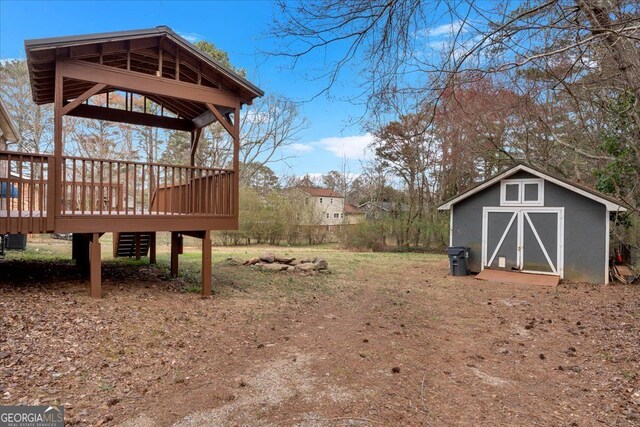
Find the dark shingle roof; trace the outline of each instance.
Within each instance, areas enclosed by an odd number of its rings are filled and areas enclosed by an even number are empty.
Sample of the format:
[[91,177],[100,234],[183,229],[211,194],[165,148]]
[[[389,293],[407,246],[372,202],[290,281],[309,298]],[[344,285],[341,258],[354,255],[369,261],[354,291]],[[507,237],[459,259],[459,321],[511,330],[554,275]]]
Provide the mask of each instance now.
[[305,187],[299,186],[301,187],[295,187],[300,190],[310,195],[318,197],[326,197],[343,198],[344,196],[338,193],[333,190],[325,188]]

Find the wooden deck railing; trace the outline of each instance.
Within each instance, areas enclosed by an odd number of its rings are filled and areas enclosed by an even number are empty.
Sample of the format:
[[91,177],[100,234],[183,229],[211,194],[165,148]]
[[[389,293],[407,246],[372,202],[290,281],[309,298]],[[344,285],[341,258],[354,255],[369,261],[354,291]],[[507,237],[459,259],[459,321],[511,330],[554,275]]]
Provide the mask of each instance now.
[[53,168],[53,157],[49,155],[0,151],[0,219],[3,223],[1,228],[5,233],[14,230],[26,230],[26,232],[37,232],[47,229],[47,213],[48,205],[52,205],[50,179],[53,179],[53,173],[49,173]]
[[174,215],[199,215],[208,216],[233,215],[233,170],[126,161],[93,159],[65,156],[62,187],[63,215],[127,215],[131,216]]
[[[96,219],[137,218],[137,224],[150,225],[145,219],[162,218],[174,217],[198,217],[200,227],[213,229],[220,224],[208,221],[226,217],[226,223],[237,216],[235,209],[237,190],[234,186],[234,170],[112,160],[102,160],[68,156],[63,157],[60,186],[54,185],[56,163],[53,155],[0,151],[0,233],[43,233],[58,230],[58,222],[64,223],[63,229],[74,229],[75,218]],[[175,225],[189,229],[189,222]],[[108,228],[123,228],[107,222]]]

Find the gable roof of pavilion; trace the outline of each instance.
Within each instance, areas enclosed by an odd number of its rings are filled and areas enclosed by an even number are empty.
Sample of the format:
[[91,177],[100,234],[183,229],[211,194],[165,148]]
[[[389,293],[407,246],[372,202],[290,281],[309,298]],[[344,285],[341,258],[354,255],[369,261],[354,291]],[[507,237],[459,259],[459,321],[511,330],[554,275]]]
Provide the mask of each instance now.
[[[55,70],[57,58],[68,59],[76,59],[123,69],[129,64],[131,70],[147,74],[157,75],[160,54],[163,58],[162,77],[175,79],[175,68],[179,69],[179,80],[189,83],[195,83],[199,80],[201,85],[229,92],[239,97],[244,104],[250,104],[254,98],[263,96],[264,92],[244,77],[222,64],[166,26],[159,26],[154,28],[82,35],[26,40],[25,46],[34,102],[39,105],[54,102]],[[177,102],[170,98],[152,94],[146,98],[164,106],[168,110],[184,118],[193,119],[207,109],[190,102]],[[69,90],[65,87],[64,99],[70,99],[80,95],[92,87],[94,83],[75,81]],[[118,89],[108,87],[100,93],[109,92]],[[175,66],[177,57],[179,66]]]

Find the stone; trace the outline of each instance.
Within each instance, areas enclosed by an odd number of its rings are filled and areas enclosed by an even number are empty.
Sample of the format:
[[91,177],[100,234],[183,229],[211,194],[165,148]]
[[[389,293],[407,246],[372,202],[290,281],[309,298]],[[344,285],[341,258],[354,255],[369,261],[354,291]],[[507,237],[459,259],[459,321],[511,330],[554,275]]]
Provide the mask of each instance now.
[[294,272],[295,270],[295,266],[291,265],[289,265],[286,270],[288,272]]
[[262,270],[269,271],[279,271],[286,270],[289,266],[285,264],[275,263],[264,263],[260,265],[260,269]]
[[226,260],[226,264],[232,266],[237,266],[241,264],[243,264],[244,263],[234,258],[227,258]]
[[273,253],[268,252],[263,254],[260,257],[261,260],[265,262],[272,263],[274,262],[276,257],[275,256]]
[[324,259],[320,258],[316,258],[314,261],[315,269],[318,270],[324,270],[328,269],[328,262]]
[[295,266],[295,271],[311,272],[315,270],[315,264],[311,263],[312,262],[308,262],[306,263],[302,263]]
[[254,257],[244,262],[244,265],[253,265],[261,261],[259,257]]
[[298,265],[302,263],[300,260],[293,259],[292,261],[288,263],[289,265],[294,266]]
[[291,262],[295,260],[295,258],[289,257],[279,256],[275,256],[275,262],[286,264],[290,264]]

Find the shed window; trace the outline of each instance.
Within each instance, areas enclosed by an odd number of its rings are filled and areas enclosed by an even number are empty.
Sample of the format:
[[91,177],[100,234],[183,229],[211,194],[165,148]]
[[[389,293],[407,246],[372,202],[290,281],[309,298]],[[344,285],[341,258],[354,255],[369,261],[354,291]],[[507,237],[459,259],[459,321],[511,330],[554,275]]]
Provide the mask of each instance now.
[[523,201],[526,202],[534,202],[539,200],[539,184],[537,183],[524,183],[524,190]]
[[521,205],[530,206],[544,206],[544,179],[513,179],[511,180],[503,180],[501,183],[501,206],[517,206]]
[[514,184],[506,184],[504,188],[505,198],[504,196],[505,201],[510,202],[519,202],[519,197],[520,185],[516,183]]

